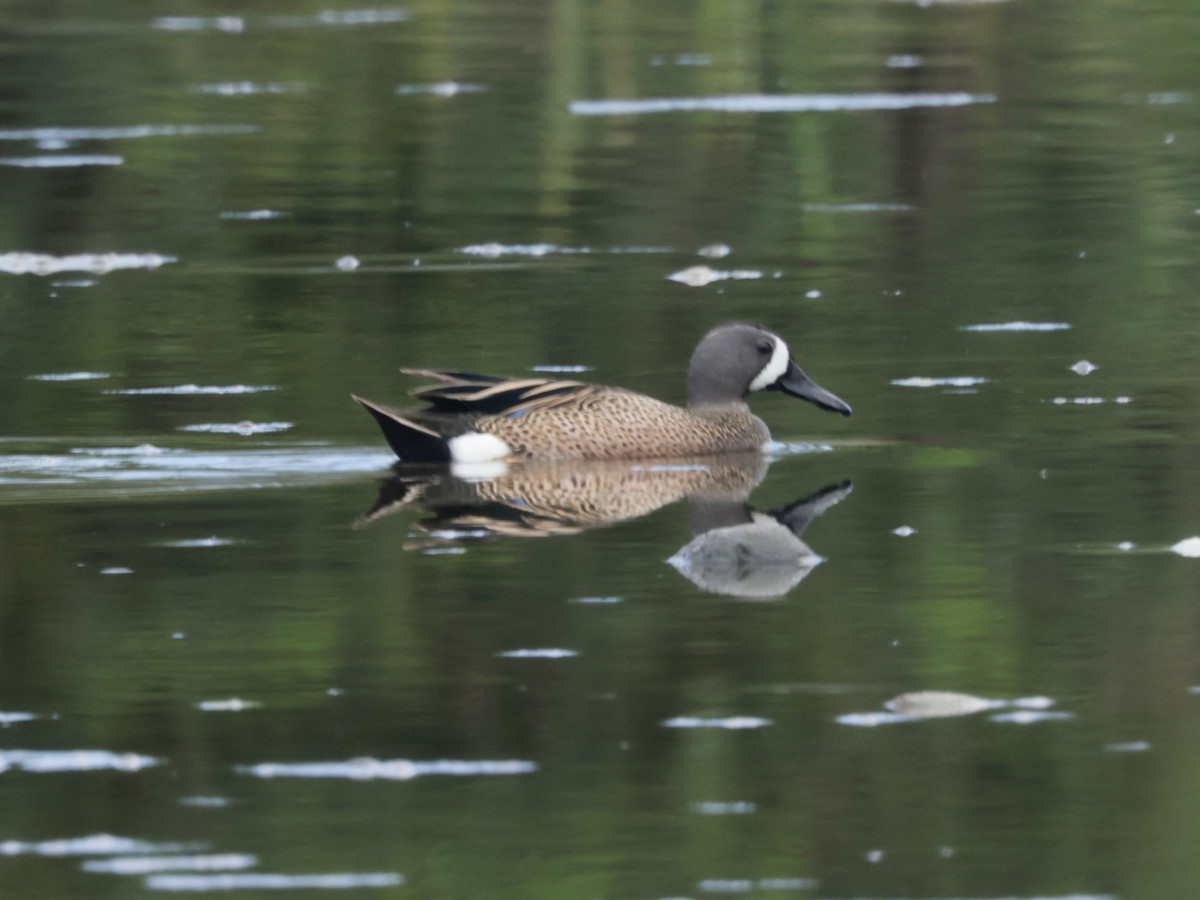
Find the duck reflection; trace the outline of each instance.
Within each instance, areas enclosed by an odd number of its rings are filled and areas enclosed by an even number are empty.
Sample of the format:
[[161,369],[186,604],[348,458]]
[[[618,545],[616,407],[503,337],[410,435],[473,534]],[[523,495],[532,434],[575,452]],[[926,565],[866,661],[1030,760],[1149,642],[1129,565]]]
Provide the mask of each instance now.
[[423,537],[406,544],[406,549],[425,550],[502,537],[542,537],[571,534],[642,517],[670,503],[687,498],[692,540],[667,561],[682,574],[705,591],[735,596],[762,598],[781,596],[793,588],[822,560],[799,537],[811,521],[852,491],[850,481],[834,484],[783,507],[763,512],[754,510],[747,498],[764,477],[770,461],[759,452],[667,461],[591,461],[569,460],[523,463],[492,472],[467,472],[397,466],[395,475],[381,485],[377,502],[356,524],[361,527],[405,509],[418,508],[430,514],[413,526]]
[[800,537],[810,522],[851,493],[853,484],[848,480],[828,486],[785,506],[764,512],[755,511],[744,498],[740,502],[697,496],[689,497],[689,524],[694,538],[667,561],[702,590],[736,597],[766,599],[782,596],[799,584],[822,559]]

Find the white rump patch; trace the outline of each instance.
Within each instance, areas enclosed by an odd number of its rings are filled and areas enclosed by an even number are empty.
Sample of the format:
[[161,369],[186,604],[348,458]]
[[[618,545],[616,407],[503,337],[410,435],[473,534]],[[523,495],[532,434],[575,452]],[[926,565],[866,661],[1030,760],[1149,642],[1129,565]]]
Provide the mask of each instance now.
[[790,360],[790,352],[785,342],[777,337],[773,337],[775,348],[770,360],[755,379],[750,384],[749,391],[753,392],[765,389],[785,374],[788,369]]
[[491,462],[502,460],[511,455],[511,448],[502,440],[493,435],[477,432],[469,432],[450,439],[448,444],[453,462],[470,464]]

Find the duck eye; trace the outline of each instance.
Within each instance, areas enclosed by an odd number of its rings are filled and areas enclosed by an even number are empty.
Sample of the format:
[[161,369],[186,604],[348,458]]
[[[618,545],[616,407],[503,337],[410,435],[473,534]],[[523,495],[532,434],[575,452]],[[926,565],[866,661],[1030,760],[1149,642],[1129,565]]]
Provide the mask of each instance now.
[[774,347],[771,341],[759,341],[756,347],[757,351],[762,355],[766,356],[773,353]]

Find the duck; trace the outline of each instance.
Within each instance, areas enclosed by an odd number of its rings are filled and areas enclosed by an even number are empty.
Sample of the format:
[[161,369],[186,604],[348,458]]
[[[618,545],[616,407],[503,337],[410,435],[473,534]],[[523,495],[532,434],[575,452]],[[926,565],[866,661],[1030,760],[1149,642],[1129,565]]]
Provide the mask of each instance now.
[[399,409],[351,394],[373,417],[401,463],[483,464],[537,459],[661,459],[704,456],[762,449],[771,442],[767,425],[749,409],[746,398],[759,391],[778,391],[848,417],[852,412],[850,405],[809,378],[794,359],[785,340],[758,323],[728,321],[707,331],[694,350],[686,373],[687,407],[681,407],[624,388],[551,378],[511,378],[451,370],[401,369],[402,373],[432,382],[410,392],[427,406],[415,410]]

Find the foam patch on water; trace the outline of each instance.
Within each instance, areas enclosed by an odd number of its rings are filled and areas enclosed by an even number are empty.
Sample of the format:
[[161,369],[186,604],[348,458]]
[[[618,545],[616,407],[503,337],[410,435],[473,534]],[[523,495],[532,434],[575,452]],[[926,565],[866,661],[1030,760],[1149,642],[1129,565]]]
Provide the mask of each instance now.
[[441,540],[453,541],[456,540],[476,540],[486,538],[491,536],[493,532],[485,528],[481,528],[465,529],[436,529],[428,532],[429,536]]
[[288,422],[262,422],[243,421],[234,423],[204,423],[181,426],[176,430],[198,433],[235,434],[245,436],[281,432],[294,428],[294,423]]
[[914,376],[909,378],[891,380],[891,384],[904,387],[926,388],[939,387],[970,387],[988,383],[989,379],[981,377],[969,376],[935,377]]
[[1153,747],[1148,741],[1132,741],[1128,742],[1109,743],[1104,746],[1104,751],[1112,753],[1136,753],[1147,752]]
[[0,141],[33,141],[41,145],[61,146],[72,143],[91,140],[116,140],[158,137],[239,135],[260,133],[262,126],[250,125],[157,125],[143,124],[131,126],[95,127],[44,127],[28,129],[0,129]]
[[792,891],[811,890],[817,887],[820,882],[811,878],[791,877],[793,878],[727,879],[706,879],[699,882],[697,886],[700,891],[706,893],[746,894],[761,891]]
[[284,218],[287,214],[283,212],[269,209],[258,209],[254,210],[236,211],[224,211],[219,214],[220,219],[257,221]]
[[1071,718],[1072,714],[1047,711],[1056,704],[1052,698],[1041,696],[1024,697],[1010,700],[986,698],[959,692],[943,691],[918,691],[899,695],[884,703],[886,711],[855,712],[837,716],[834,721],[844,725],[869,728],[884,725],[908,723],[931,719],[967,716],[998,709],[1010,709],[1016,711],[990,717],[995,721],[1023,722],[1024,718],[1029,717],[1029,722],[1055,718]]
[[8,727],[15,724],[36,720],[41,717],[33,713],[25,712],[4,712],[0,711],[0,727]]
[[710,717],[679,716],[663,721],[663,725],[668,728],[697,729],[748,730],[766,727],[773,724],[773,720],[752,716]]
[[651,66],[675,65],[680,66],[708,66],[713,64],[714,59],[711,53],[682,53],[674,56],[654,55],[648,60]]
[[31,157],[16,157],[0,158],[0,165],[23,168],[72,168],[92,166],[119,166],[125,163],[124,157],[112,155],[43,155]]
[[237,712],[261,708],[263,703],[256,701],[234,698],[200,701],[195,705],[199,710],[209,712]]
[[212,17],[184,16],[165,16],[156,18],[151,21],[151,27],[160,30],[180,32],[214,30],[230,33],[242,33],[245,29],[245,20],[242,16],[225,15]]
[[13,840],[0,841],[0,855],[7,856],[29,855],[55,857],[119,855],[166,853],[176,853],[202,849],[204,845],[172,843],[154,843],[132,838],[101,833],[82,837],[46,840],[38,842],[25,842]]
[[345,873],[296,875],[255,873],[213,875],[151,875],[144,882],[146,888],[157,891],[195,893],[221,891],[283,890],[313,889],[340,890],[397,887],[406,882],[400,873]]
[[174,32],[189,32],[216,31],[231,34],[241,34],[249,28],[281,29],[321,27],[349,27],[392,24],[407,22],[410,17],[406,10],[395,8],[367,8],[346,10],[324,10],[312,15],[286,15],[266,16],[250,19],[237,15],[201,16],[160,16],[151,20],[150,27],[159,30]]
[[622,603],[624,598],[617,596],[584,596],[586,597],[571,598],[568,602],[586,605],[612,605]]
[[834,448],[829,444],[822,444],[802,442],[787,442],[771,441],[765,446],[764,451],[774,456],[804,455],[806,454],[832,452]]
[[270,385],[261,385],[257,386],[241,384],[214,386],[202,386],[195,384],[160,386],[141,388],[117,389],[105,390],[105,394],[122,395],[235,395],[275,391],[280,388]]
[[230,546],[234,544],[235,540],[214,536],[210,536],[204,538],[184,539],[162,543],[158,545],[163,547],[189,549],[203,549]]
[[211,795],[198,795],[196,796],[181,797],[178,801],[180,805],[197,808],[214,809],[222,809],[231,806],[231,801],[226,797]]
[[1180,541],[1168,548],[1172,552],[1187,558],[1200,558],[1200,537],[1191,537]]
[[398,85],[395,89],[396,94],[401,96],[414,95],[429,95],[441,97],[450,97],[464,93],[479,93],[487,91],[486,85],[474,83],[463,83],[452,81],[444,81],[430,84],[410,84]]
[[701,97],[597,100],[577,100],[569,102],[568,109],[573,115],[590,116],[629,115],[674,112],[708,111],[738,113],[872,111],[955,107],[996,102],[995,94],[947,93],[784,94],[746,94]]
[[493,259],[505,256],[524,256],[538,258],[553,254],[566,255],[610,254],[660,254],[673,252],[673,248],[641,246],[600,248],[582,247],[567,247],[548,243],[530,244],[503,244],[496,241],[457,248],[456,252],[489,259]]
[[720,816],[725,815],[747,815],[757,812],[757,803],[748,801],[721,802],[717,801],[705,801],[692,804],[691,808],[694,812],[704,815]]
[[1071,324],[1062,322],[1046,322],[1012,321],[1013,322],[976,324],[961,326],[959,330],[973,332],[1050,332],[1068,330],[1072,328]]
[[402,759],[382,760],[371,758],[359,758],[346,761],[295,763],[261,763],[236,769],[241,773],[264,779],[285,777],[327,779],[347,779],[361,781],[386,780],[410,780],[418,777],[437,776],[471,777],[476,776],[504,776],[530,774],[537,771],[536,763],[523,760],[445,760],[419,761]]
[[10,769],[17,769],[31,773],[48,773],[111,770],[123,772],[134,772],[163,764],[163,759],[132,753],[115,753],[99,750],[70,750],[56,751],[34,750],[0,750],[0,772]]
[[1063,721],[1075,718],[1075,714],[1063,711],[1016,710],[1011,712],[999,713],[989,717],[990,721],[1009,724],[1026,725],[1050,721]]
[[666,279],[692,287],[701,287],[715,282],[727,280],[756,280],[764,277],[763,271],[743,269],[731,270],[716,270],[704,265],[696,265],[667,276]]
[[318,13],[314,16],[315,21],[322,25],[351,26],[376,25],[401,23],[408,21],[410,17],[407,11],[397,8],[365,8],[354,10],[325,10]]
[[1078,396],[1074,397],[1058,396],[1051,399],[1050,402],[1060,406],[1067,405],[1086,406],[1101,405],[1110,402],[1120,405],[1126,405],[1132,402],[1132,398],[1125,396],[1120,396],[1110,399],[1097,396]]
[[875,203],[862,202],[858,203],[809,203],[803,204],[803,211],[825,213],[845,213],[910,212],[915,211],[916,207],[908,204],[898,203]]
[[274,82],[260,83],[245,81],[239,82],[222,82],[197,85],[192,90],[196,93],[221,96],[241,96],[299,94],[308,91],[308,85],[301,83],[280,83]]
[[505,651],[495,654],[501,658],[524,659],[560,659],[578,657],[578,651],[561,648],[524,648]]
[[108,373],[79,371],[81,372],[49,373],[37,374],[26,376],[27,380],[51,382],[66,382],[107,379],[112,376]]
[[529,371],[544,373],[582,373],[592,371],[594,367],[580,364],[572,365],[535,365],[530,367]]
[[175,262],[177,258],[155,253],[114,253],[96,254],[88,253],[59,256],[26,252],[8,252],[0,255],[0,272],[19,275],[28,274],[43,276],[70,271],[80,271],[95,274],[106,274],[117,270],[140,269],[155,270],[165,264]]
[[233,871],[254,868],[258,863],[258,857],[246,854],[208,854],[204,855],[168,856],[120,856],[109,859],[87,860],[80,866],[86,872],[133,876],[142,876],[158,873],[188,871],[194,872]]
[[330,481],[350,474],[383,471],[394,462],[394,455],[375,449],[351,449],[305,446],[255,449],[232,452],[195,451],[142,445],[138,447],[76,448],[67,453],[0,455],[0,486],[32,485],[40,488],[107,485],[122,491],[176,491],[201,488],[262,488]]

